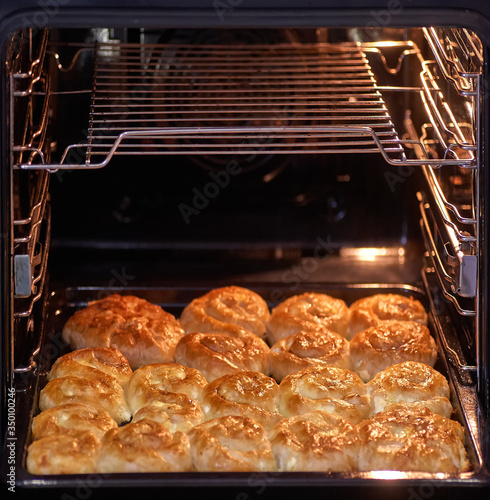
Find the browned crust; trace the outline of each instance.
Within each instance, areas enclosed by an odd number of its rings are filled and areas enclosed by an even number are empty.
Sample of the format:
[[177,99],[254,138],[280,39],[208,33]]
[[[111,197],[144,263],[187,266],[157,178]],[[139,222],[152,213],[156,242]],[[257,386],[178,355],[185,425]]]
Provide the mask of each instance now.
[[110,347],[118,349],[128,360],[133,369],[151,363],[172,361],[176,344],[185,333],[178,320],[171,314],[165,311],[160,307],[140,298],[132,296],[123,296],[115,294],[94,302],[90,302],[87,307],[76,312],[65,324],[62,335],[64,340],[74,349],[80,349],[88,347]]
[[244,330],[263,338],[266,332],[266,324],[270,315],[267,303],[256,293],[246,288],[235,286],[229,286],[215,289],[200,297],[195,299],[185,307],[180,318],[182,325],[187,333],[239,333]]

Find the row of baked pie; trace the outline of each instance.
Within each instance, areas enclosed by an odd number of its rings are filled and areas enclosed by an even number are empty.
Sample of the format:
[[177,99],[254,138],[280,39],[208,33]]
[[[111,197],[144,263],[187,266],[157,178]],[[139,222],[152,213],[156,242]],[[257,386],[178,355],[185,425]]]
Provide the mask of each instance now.
[[[72,316],[63,328],[63,338],[75,349],[94,346],[115,347],[125,355],[133,368],[156,362],[175,362],[201,370],[208,381],[238,370],[251,370],[273,375],[279,381],[288,374],[313,365],[333,365],[343,368],[352,368],[366,381],[391,364],[409,360],[420,361],[433,366],[437,356],[436,345],[426,325],[427,316],[420,302],[400,295],[388,294],[374,296],[359,300],[348,308],[344,301],[319,293],[308,293],[291,297],[273,309],[270,315],[266,304],[260,296],[249,290],[237,287],[227,287],[214,290],[190,303],[184,310],[179,321],[161,308],[137,297],[114,295],[92,303]],[[275,341],[270,348],[262,338],[267,328],[269,342]],[[346,338],[358,330],[350,341]]]
[[[160,472],[214,471],[227,472],[255,471],[259,472],[272,471],[344,472],[386,470],[438,472],[457,473],[468,469],[468,461],[463,443],[463,431],[459,423],[423,409],[416,412],[406,409],[383,412],[356,425],[339,416],[318,410],[281,420],[269,431],[251,418],[239,416],[228,416],[210,420],[193,428],[186,434],[179,431],[173,434],[162,424],[146,418],[119,428],[112,428],[100,438],[90,431],[49,435],[30,445],[27,461],[29,470],[34,474]],[[100,417],[100,410],[86,406],[79,412],[89,418]]]
[[[198,370],[175,364],[146,365],[132,373],[123,356],[115,350],[96,348],[72,352],[56,361],[49,375],[50,380],[41,393],[40,406],[43,412],[34,419],[32,430],[34,441],[28,452],[28,469],[34,473],[63,473],[206,470],[313,470],[336,471],[371,470],[381,467],[405,470],[458,471],[467,468],[460,425],[448,419],[452,409],[448,399],[449,389],[445,378],[429,366],[414,361],[391,366],[365,385],[352,371],[332,366],[308,368],[285,377],[280,384],[260,372],[239,372],[219,378],[208,384]],[[430,461],[424,458],[424,449],[416,450],[422,445],[431,447]],[[412,449],[410,460],[400,467],[406,448]],[[132,423],[118,429],[116,425],[131,419]],[[407,428],[405,436],[394,423]]]
[[180,364],[166,363],[146,365],[133,372],[124,356],[114,348],[87,348],[66,354],[57,360],[48,374],[48,384],[40,391],[39,404],[41,411],[67,403],[90,403],[104,408],[119,425],[137,417],[141,408],[162,402],[175,406],[156,408],[156,412],[173,414],[172,407],[180,410],[172,422],[173,429],[185,431],[204,420],[226,415],[235,412],[254,418],[267,428],[284,416],[290,416],[317,409],[335,413],[357,423],[371,415],[389,408],[391,404],[421,402],[434,412],[449,417],[452,412],[449,396],[449,386],[444,376],[428,365],[412,361],[392,365],[379,373],[366,384],[351,370],[334,366],[312,366],[285,376],[279,384],[272,378],[258,371],[236,371],[208,382],[200,371]]
[[421,303],[413,298],[394,294],[380,294],[358,300],[349,307],[343,300],[320,293],[306,293],[288,298],[269,312],[268,304],[257,293],[241,287],[231,286],[212,290],[206,294],[191,301],[184,309],[179,320],[158,306],[138,297],[114,295],[89,303],[87,307],[76,312],[67,322],[63,330],[63,339],[74,349],[97,346],[117,348],[126,356],[133,368],[156,362],[169,362],[173,360],[176,346],[183,336],[190,333],[221,333],[242,338],[248,333],[260,339],[266,339],[271,346],[281,339],[301,331],[330,330],[349,340],[357,333],[386,320],[411,321],[427,325],[427,315]]
[[437,357],[437,346],[427,327],[417,322],[386,320],[355,335],[350,342],[336,333],[326,329],[321,329],[301,331],[277,341],[270,349],[260,338],[248,333],[236,333],[232,335],[221,333],[190,333],[183,336],[178,343],[175,350],[175,362],[194,368],[202,372],[208,381],[239,370],[250,370],[270,374],[279,381],[289,374],[310,366],[333,366],[352,369],[365,381],[370,380],[376,373],[393,364],[405,361],[420,361],[434,367]]

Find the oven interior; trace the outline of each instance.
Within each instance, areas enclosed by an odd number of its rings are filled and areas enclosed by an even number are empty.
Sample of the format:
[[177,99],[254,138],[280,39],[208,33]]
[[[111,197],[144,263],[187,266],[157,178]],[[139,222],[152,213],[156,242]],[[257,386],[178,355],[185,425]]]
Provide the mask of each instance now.
[[[481,161],[484,60],[482,42],[468,29],[426,27],[401,29],[336,28],[300,29],[25,29],[12,34],[7,51],[11,177],[11,273],[8,378],[29,395],[21,410],[28,421],[36,411],[37,388],[55,358],[64,351],[59,339],[63,319],[87,302],[112,293],[135,293],[159,303],[177,315],[189,300],[216,286],[235,284],[261,291],[272,307],[288,296],[307,290],[319,290],[354,301],[358,296],[387,290],[419,296],[431,313],[431,327],[441,349],[441,368],[449,377],[458,417],[466,428],[472,471],[464,478],[475,481],[481,472],[487,444],[483,425],[487,396],[482,307],[483,239]],[[26,473],[25,485],[39,484]]]

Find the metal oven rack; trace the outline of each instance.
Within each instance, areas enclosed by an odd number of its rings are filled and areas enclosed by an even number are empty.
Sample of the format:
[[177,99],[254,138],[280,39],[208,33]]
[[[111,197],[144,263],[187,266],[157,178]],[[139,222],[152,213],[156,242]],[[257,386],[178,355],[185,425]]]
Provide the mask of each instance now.
[[[402,139],[396,131],[381,92],[401,89],[378,88],[364,51],[376,48],[373,44],[348,43],[344,44],[304,43],[223,46],[219,45],[151,44],[126,44],[114,42],[94,44],[94,72],[89,123],[86,141],[69,145],[57,162],[46,163],[40,151],[37,162],[15,164],[19,169],[96,169],[107,165],[114,155],[177,155],[357,153],[381,153],[389,164],[397,166],[430,164],[434,166],[457,165],[473,168],[476,160],[472,155],[460,155],[451,139],[437,158],[429,158],[423,142],[418,139]],[[388,47],[419,52],[412,42],[391,42],[378,47],[379,52]],[[425,159],[414,158],[411,152],[415,146],[425,152]],[[74,157],[80,158],[80,162],[69,161]],[[30,149],[36,155],[37,148]]]
[[[359,152],[368,153],[378,150],[373,136],[388,155],[401,156],[403,150],[365,57],[356,46],[338,47],[321,44],[225,46],[145,46],[147,64],[141,65],[141,48],[133,46],[114,47],[105,45],[98,48],[88,152],[88,162],[102,160],[111,154],[111,146],[125,134],[114,153],[131,154],[241,154],[340,153],[354,149]],[[118,103],[118,110],[113,112],[114,102]]]

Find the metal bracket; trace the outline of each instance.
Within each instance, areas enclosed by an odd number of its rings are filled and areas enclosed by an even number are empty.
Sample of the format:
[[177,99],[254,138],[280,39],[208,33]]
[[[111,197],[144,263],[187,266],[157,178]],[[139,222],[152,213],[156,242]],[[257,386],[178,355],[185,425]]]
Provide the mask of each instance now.
[[14,255],[14,293],[15,297],[29,297],[32,292],[32,270],[31,261],[28,254]]

